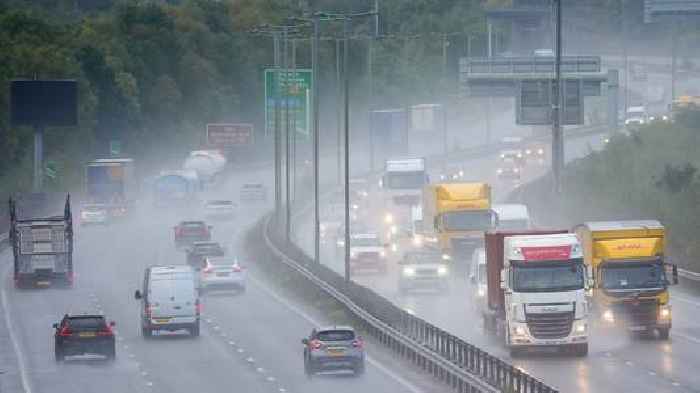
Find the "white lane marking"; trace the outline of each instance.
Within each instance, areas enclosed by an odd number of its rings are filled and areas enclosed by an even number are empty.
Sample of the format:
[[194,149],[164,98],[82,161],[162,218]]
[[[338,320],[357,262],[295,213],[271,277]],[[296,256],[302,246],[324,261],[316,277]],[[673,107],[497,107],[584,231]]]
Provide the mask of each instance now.
[[676,337],[692,342],[696,344],[700,344],[700,339],[683,333],[673,331],[671,334],[672,337]]
[[675,294],[674,293],[671,297],[671,301],[679,301],[698,307],[700,307],[700,302],[681,296],[679,296]]
[[[1,298],[2,306],[5,316],[5,322],[13,347],[17,360],[23,391],[26,393],[31,393],[32,391],[28,375],[23,351],[22,351],[18,340],[13,329],[12,314],[9,307],[5,288],[3,286],[1,293]],[[5,273],[2,278],[6,277]]]
[[[274,291],[258,280],[249,275],[248,279],[274,299],[315,326],[319,326],[323,325],[297,307],[287,301]],[[368,356],[366,358],[369,363],[410,391],[414,393],[423,393],[420,389],[402,377],[387,368],[379,362],[375,360],[372,357]]]

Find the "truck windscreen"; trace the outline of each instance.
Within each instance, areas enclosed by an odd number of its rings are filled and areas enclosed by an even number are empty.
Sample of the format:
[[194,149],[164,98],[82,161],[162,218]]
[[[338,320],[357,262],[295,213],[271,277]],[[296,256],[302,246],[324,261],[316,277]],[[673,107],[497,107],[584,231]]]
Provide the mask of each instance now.
[[576,290],[584,288],[584,271],[583,262],[580,258],[575,260],[561,261],[532,262],[512,261],[513,267],[513,290],[516,292],[554,292],[561,291]]
[[492,228],[492,215],[491,211],[457,211],[455,212],[447,212],[442,215],[442,223],[445,230],[450,231],[463,231],[467,230],[484,231]]
[[665,288],[667,285],[665,272],[662,264],[658,262],[656,263],[616,263],[606,264],[602,266],[602,287],[605,289],[615,290],[622,289],[642,289]]
[[426,183],[426,176],[424,171],[419,171],[415,172],[391,172],[386,175],[386,187],[390,189],[421,189]]

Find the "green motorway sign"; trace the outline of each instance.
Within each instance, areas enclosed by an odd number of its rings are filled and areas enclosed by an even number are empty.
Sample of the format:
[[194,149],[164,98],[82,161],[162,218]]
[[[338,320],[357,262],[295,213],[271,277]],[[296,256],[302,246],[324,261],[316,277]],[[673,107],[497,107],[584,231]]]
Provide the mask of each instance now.
[[310,135],[311,111],[312,73],[310,69],[265,69],[265,135],[274,135],[275,127],[275,103],[278,103],[280,130],[284,132],[287,119],[289,119],[290,129],[295,129],[297,133],[307,137]]

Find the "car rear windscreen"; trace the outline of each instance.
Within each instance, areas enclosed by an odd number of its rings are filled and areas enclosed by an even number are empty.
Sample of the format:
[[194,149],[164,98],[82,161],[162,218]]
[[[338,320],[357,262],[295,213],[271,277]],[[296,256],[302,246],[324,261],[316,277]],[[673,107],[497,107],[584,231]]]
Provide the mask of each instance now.
[[352,340],[356,337],[353,331],[345,330],[331,330],[329,331],[323,331],[318,333],[317,338],[321,341],[347,341]]
[[69,326],[73,329],[78,330],[90,330],[101,329],[106,325],[105,321],[103,317],[81,317],[79,318],[70,318],[68,321]]

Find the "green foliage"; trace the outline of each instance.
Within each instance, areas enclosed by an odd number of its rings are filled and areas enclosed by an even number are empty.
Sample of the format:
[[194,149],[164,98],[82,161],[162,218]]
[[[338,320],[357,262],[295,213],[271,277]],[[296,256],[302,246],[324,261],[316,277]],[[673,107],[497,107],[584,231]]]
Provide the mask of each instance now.
[[[547,177],[525,186],[518,192],[518,198],[528,203],[539,217],[546,220],[541,224],[569,227],[586,221],[630,219],[658,219],[667,226],[669,233],[669,251],[687,265],[695,269],[700,269],[699,265],[691,266],[700,254],[697,234],[700,228],[700,178],[698,172],[700,157],[697,153],[700,143],[698,136],[700,129],[697,122],[690,126],[677,121],[672,124],[657,122],[652,123],[630,136],[619,135],[613,138],[603,151],[597,152],[567,165],[564,175],[564,195],[558,196],[552,193],[551,178]],[[682,116],[692,117],[697,114],[687,113]]]

